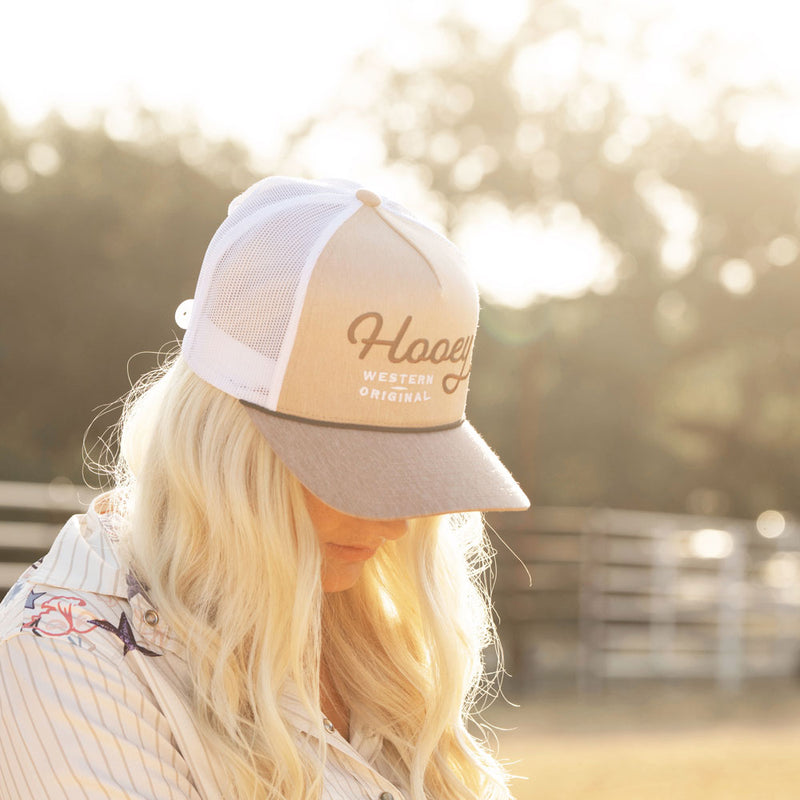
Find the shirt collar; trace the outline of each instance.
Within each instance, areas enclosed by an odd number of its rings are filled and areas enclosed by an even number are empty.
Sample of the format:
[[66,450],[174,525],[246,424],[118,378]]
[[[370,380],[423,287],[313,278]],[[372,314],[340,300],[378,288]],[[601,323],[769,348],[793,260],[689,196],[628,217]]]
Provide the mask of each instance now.
[[68,520],[58,535],[51,548],[38,567],[34,579],[36,583],[73,592],[86,592],[127,601],[129,622],[136,632],[136,639],[146,641],[148,649],[156,651],[169,650],[181,656],[183,651],[168,625],[160,619],[147,594],[146,590],[121,563],[116,546],[122,529],[126,523],[125,519],[110,508],[107,494],[96,497],[86,513],[75,515]]
[[51,548],[38,567],[36,577],[37,583],[65,589],[88,591],[124,599],[128,598],[127,582],[113,544],[118,537],[117,531],[122,519],[115,513],[99,514],[96,505],[101,498],[96,498],[86,513],[72,516],[60,531]]

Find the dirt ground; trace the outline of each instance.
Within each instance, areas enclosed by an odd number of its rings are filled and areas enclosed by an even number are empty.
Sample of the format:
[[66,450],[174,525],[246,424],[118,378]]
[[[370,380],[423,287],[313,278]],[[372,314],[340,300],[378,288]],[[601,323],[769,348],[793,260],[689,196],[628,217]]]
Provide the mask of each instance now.
[[542,693],[517,700],[521,708],[503,708],[499,699],[485,719],[506,730],[497,730],[501,758],[514,763],[510,770],[520,778],[512,784],[516,800],[800,800],[800,686],[755,686],[738,695],[718,692],[712,688],[676,686],[621,688],[581,697],[569,692]]

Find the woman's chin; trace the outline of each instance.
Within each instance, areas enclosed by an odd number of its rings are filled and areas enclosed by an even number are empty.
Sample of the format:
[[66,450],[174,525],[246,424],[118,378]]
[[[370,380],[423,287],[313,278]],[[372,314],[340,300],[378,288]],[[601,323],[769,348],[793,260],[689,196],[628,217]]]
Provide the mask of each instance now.
[[353,587],[360,577],[364,566],[363,562],[356,562],[344,564],[339,563],[334,565],[327,564],[323,565],[321,582],[323,591],[326,593],[344,591]]

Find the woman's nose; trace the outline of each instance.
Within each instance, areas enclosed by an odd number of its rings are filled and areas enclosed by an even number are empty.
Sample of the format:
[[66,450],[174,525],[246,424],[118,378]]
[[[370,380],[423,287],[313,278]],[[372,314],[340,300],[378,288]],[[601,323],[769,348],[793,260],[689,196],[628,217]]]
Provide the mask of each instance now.
[[398,520],[389,520],[380,522],[380,535],[387,539],[395,540],[403,536],[408,531],[408,521],[404,519]]
[[364,518],[352,518],[351,527],[356,526],[364,536],[379,537],[384,540],[395,540],[403,536],[408,531],[408,521],[404,519],[392,520],[375,520]]

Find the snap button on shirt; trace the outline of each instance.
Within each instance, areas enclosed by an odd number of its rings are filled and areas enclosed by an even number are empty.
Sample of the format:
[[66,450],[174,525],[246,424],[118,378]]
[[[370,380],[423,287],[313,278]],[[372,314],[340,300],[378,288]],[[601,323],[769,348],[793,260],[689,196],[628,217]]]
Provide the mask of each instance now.
[[379,796],[379,800],[394,800],[393,795],[389,792],[383,791]]
[[147,624],[151,626],[157,626],[159,619],[159,617],[156,611],[152,609],[148,609],[144,614],[144,619]]
[[325,718],[323,720],[323,726],[328,733],[335,733],[335,727],[329,719]]

